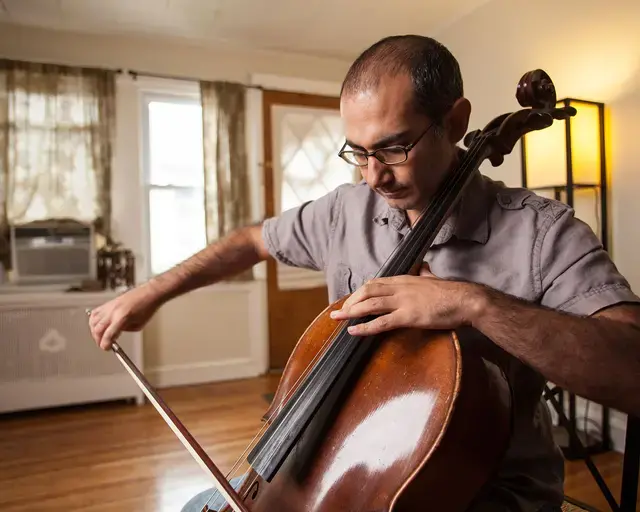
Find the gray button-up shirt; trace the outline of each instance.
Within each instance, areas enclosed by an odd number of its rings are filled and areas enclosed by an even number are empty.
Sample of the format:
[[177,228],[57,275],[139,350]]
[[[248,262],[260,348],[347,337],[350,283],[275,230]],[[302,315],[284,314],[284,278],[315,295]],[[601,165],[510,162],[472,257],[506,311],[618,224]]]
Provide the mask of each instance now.
[[[435,276],[476,282],[544,306],[580,315],[590,315],[603,308],[617,303],[640,300],[630,289],[628,282],[621,276],[591,229],[575,217],[572,209],[562,203],[541,197],[526,189],[507,187],[478,173],[473,177],[456,209],[443,226],[425,258]],[[264,221],[263,236],[270,253],[282,263],[326,272],[330,302],[354,291],[377,273],[409,228],[404,212],[391,207],[365,183],[342,185],[323,197]],[[564,458],[552,440],[549,410],[541,398],[545,381],[543,377],[491,343],[476,330],[460,332],[461,343],[485,344],[488,360],[495,361],[514,388],[515,426],[509,450],[488,498],[487,510],[535,511],[545,504],[562,502]]]

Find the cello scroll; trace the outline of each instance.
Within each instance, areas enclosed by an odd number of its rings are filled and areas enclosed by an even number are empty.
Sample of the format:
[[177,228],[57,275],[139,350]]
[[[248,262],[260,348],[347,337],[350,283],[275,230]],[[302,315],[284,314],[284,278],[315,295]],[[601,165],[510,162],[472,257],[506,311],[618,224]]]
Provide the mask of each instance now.
[[548,74],[539,68],[525,73],[518,82],[516,93],[516,98],[521,106],[528,107],[512,113],[504,114],[495,118],[481,130],[469,133],[464,139],[465,146],[470,147],[477,138],[483,136],[486,140],[488,150],[486,156],[495,168],[503,163],[505,155],[510,154],[517,142],[529,132],[546,128],[552,125],[554,120],[563,120],[576,115],[576,109],[570,106],[556,107],[556,92],[554,84]]

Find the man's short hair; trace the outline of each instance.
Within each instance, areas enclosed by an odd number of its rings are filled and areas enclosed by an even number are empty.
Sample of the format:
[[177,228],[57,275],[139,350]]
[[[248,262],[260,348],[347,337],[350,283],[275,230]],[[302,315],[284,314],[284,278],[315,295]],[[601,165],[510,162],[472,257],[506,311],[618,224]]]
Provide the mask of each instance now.
[[369,47],[355,60],[348,71],[342,84],[341,97],[376,87],[383,78],[392,77],[404,73],[408,73],[413,83],[415,100],[417,109],[439,124],[446,113],[463,94],[463,82],[458,62],[446,47],[432,38],[418,35],[399,35],[384,38]]

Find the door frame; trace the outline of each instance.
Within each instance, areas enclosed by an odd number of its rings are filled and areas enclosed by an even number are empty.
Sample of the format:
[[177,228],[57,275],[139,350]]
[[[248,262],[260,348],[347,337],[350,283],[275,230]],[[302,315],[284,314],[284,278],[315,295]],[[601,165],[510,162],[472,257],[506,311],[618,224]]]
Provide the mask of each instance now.
[[[263,198],[264,218],[276,216],[274,194],[275,191],[273,142],[274,143],[271,109],[273,105],[285,105],[324,109],[339,109],[339,96],[330,96],[307,93],[267,89],[262,91],[262,107],[263,167],[262,179],[263,185]],[[268,367],[271,372],[282,368],[273,366],[274,358],[273,342],[275,335],[273,327],[274,317],[273,311],[270,307],[274,295],[278,293],[277,262],[271,258],[266,262],[266,280]]]

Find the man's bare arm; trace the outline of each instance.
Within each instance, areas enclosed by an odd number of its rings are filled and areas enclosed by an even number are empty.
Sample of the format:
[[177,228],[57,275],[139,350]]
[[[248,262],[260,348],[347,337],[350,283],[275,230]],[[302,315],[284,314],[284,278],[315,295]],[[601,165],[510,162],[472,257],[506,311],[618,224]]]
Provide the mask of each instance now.
[[486,288],[482,305],[474,319],[473,325],[500,346],[540,372],[549,380],[581,396],[635,415],[640,414],[640,387],[638,380],[640,373],[640,307],[636,304],[622,304],[609,307],[590,317],[577,316],[537,306]]
[[262,222],[236,230],[217,242],[211,244],[201,251],[167,271],[93,310],[90,315],[89,324],[92,336],[97,344],[106,351],[122,331],[133,331],[140,330],[163,304],[174,298],[201,287],[206,286],[241,272],[268,258],[269,254],[261,236]]
[[269,254],[261,235],[262,222],[253,225],[237,229],[222,239],[209,245],[205,248],[166,272],[155,277],[148,282],[148,286],[165,302],[195,289],[209,285],[248,269],[260,262],[267,259]]

